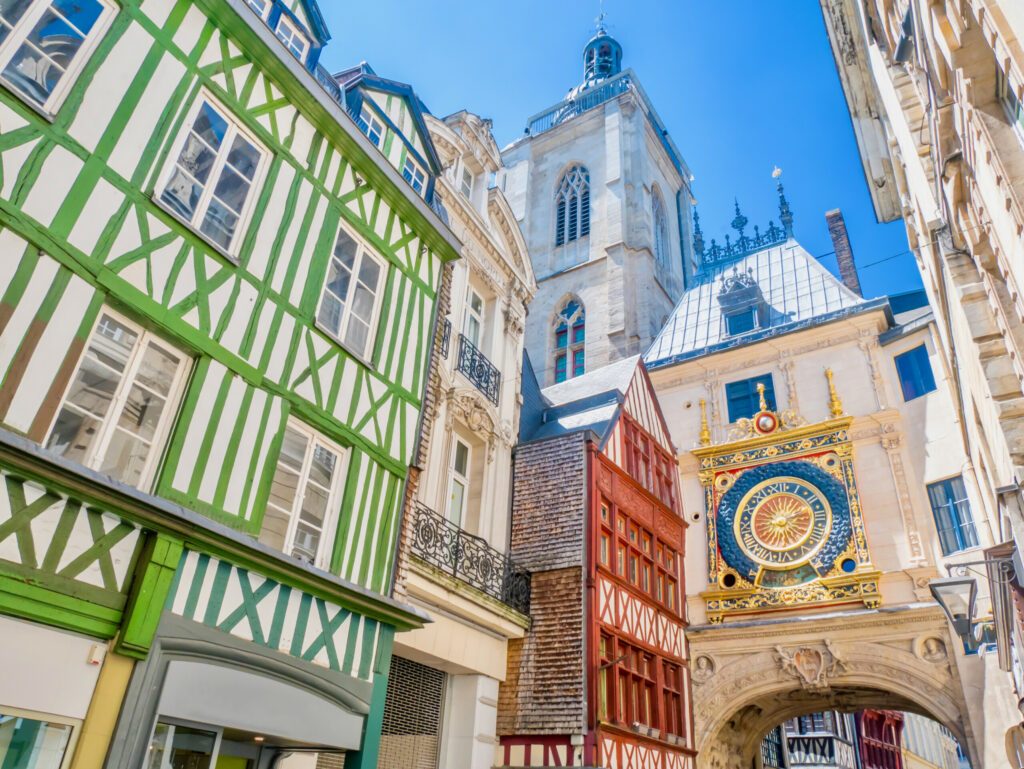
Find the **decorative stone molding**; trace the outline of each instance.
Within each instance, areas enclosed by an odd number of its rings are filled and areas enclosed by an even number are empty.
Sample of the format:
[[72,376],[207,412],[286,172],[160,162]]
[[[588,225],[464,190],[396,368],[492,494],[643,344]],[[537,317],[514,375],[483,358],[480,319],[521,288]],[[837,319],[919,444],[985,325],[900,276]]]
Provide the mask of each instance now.
[[858,344],[869,366],[877,404],[879,410],[885,410],[889,408],[885,391],[884,380],[877,355],[879,345],[876,333],[870,329],[861,329]]
[[907,537],[910,554],[909,566],[913,568],[922,566],[927,560],[920,532],[917,527],[913,510],[913,502],[905,470],[902,447],[903,437],[896,423],[888,422],[881,426],[881,443],[887,454],[893,479],[897,494],[897,500],[902,523]]
[[790,674],[800,681],[802,688],[813,691],[829,689],[829,679],[847,671],[848,665],[835,649],[829,639],[825,639],[821,647],[803,646],[788,651],[779,644],[775,648],[778,662],[783,672]]

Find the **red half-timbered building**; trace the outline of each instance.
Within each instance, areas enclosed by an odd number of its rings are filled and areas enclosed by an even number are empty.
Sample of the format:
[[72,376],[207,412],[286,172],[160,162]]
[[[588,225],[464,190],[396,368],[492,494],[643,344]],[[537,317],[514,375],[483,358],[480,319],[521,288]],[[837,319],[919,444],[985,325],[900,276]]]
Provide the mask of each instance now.
[[524,381],[524,413],[515,461],[512,555],[533,573],[531,631],[509,651],[509,670],[499,696],[497,767],[587,766],[614,769],[690,769],[694,764],[691,686],[685,630],[683,568],[685,524],[681,514],[675,453],[647,372],[638,358],[630,358],[539,392]]

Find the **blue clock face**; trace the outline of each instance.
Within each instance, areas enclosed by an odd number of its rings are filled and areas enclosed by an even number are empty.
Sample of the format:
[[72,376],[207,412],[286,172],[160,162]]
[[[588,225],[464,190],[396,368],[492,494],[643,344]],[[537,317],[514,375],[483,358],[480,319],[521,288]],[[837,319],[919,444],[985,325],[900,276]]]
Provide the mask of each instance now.
[[846,489],[842,482],[811,462],[794,460],[750,468],[740,474],[719,501],[716,518],[719,550],[726,564],[751,583],[768,586],[785,586],[802,583],[827,575],[835,568],[837,559],[852,541],[852,526]]
[[744,552],[755,563],[772,568],[797,566],[808,562],[823,546],[830,531],[832,520],[831,507],[821,491],[803,479],[790,476],[784,476],[762,481],[749,490],[739,503],[734,523],[736,539]]

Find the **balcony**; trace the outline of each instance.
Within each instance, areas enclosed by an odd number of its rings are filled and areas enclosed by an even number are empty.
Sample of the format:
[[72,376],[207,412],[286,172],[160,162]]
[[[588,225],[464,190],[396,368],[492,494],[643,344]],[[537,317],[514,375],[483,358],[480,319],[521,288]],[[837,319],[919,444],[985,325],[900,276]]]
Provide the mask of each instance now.
[[530,606],[530,573],[516,565],[510,558],[491,547],[481,538],[468,533],[422,503],[414,502],[412,552],[421,559],[523,614],[528,614]]
[[494,405],[498,405],[499,400],[501,373],[482,352],[462,334],[460,334],[458,358],[456,368],[468,378]]

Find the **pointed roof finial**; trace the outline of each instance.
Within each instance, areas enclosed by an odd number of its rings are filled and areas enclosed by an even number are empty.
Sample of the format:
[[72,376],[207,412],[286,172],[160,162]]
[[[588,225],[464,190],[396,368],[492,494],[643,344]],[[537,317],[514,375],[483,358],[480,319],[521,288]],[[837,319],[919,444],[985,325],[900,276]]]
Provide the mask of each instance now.
[[832,368],[825,368],[825,375],[828,383],[829,395],[829,405],[830,413],[833,418],[837,418],[843,416],[843,406],[834,384]]
[[759,412],[766,412],[769,410],[765,395],[765,384],[762,382],[758,382],[756,386],[759,398]]
[[777,189],[779,200],[780,221],[783,227],[784,232],[787,238],[793,238],[793,216],[787,199],[785,198],[783,185],[781,181],[782,170],[777,165],[773,170],[772,177],[778,180]]
[[703,256],[704,252],[704,243],[703,236],[700,225],[698,210],[694,206],[693,213],[693,222],[694,226],[693,233],[693,237],[694,249],[697,255]]
[[700,409],[700,416],[701,420],[700,424],[699,441],[701,446],[707,446],[711,444],[712,438],[708,423],[706,405],[706,399],[700,399],[699,403]]
[[605,22],[607,15],[604,9],[604,0],[600,0],[600,9],[599,14],[595,19],[595,25],[597,34],[600,35],[607,34],[607,28]]
[[742,214],[738,203],[738,199],[734,199],[735,209],[735,216],[731,223],[732,228],[738,231],[741,238],[743,237],[743,231],[749,220]]

